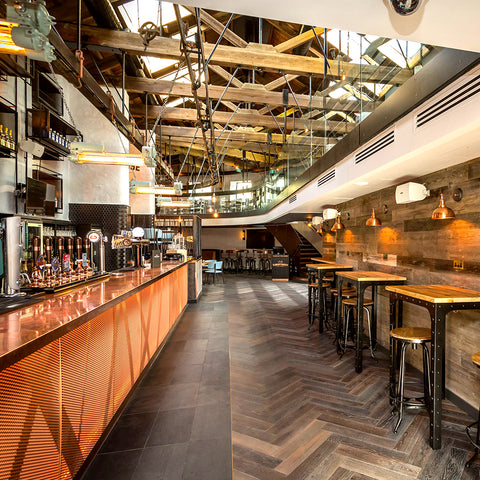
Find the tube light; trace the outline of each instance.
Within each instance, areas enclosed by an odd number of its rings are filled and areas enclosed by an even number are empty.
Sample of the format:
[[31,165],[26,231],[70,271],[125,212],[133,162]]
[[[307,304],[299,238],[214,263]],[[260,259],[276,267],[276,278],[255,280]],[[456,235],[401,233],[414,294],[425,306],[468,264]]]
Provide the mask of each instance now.
[[173,195],[177,192],[173,187],[157,186],[135,186],[130,189],[130,192],[136,194],[144,194],[165,195]]
[[161,207],[181,208],[191,207],[191,203],[188,201],[170,201],[162,200],[164,201],[160,201],[158,205]]
[[13,27],[18,25],[18,24],[1,20],[0,21],[0,53],[12,54],[17,55],[27,55],[26,49],[15,44],[12,38],[11,32]]
[[84,152],[76,155],[76,158],[73,159],[75,163],[82,164],[88,163],[93,164],[119,165],[138,166],[145,166],[143,154],[129,154],[98,152],[100,153],[93,152]]

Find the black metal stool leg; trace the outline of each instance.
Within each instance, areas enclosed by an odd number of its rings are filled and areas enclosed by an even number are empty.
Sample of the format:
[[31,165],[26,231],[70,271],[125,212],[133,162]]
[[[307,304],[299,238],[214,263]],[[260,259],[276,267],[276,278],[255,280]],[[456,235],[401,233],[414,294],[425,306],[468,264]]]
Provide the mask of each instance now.
[[407,343],[403,343],[401,349],[401,355],[399,375],[396,405],[398,409],[399,417],[397,422],[394,428],[394,433],[397,433],[399,427],[403,419],[404,403],[404,388],[405,366],[405,355],[406,349],[408,345]]

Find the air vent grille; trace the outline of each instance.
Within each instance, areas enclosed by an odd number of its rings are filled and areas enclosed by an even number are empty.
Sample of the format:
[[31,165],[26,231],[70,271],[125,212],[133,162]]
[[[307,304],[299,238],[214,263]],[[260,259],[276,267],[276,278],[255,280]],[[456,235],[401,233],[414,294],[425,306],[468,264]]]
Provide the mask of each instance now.
[[365,160],[378,152],[394,142],[395,138],[394,137],[394,131],[387,134],[368,147],[363,150],[355,155],[355,165]]
[[446,112],[457,105],[470,98],[480,92],[480,74],[466,83],[418,114],[416,118],[416,128],[420,127]]
[[291,204],[297,200],[297,195],[293,195],[293,196],[289,198],[289,204]]
[[335,177],[335,169],[333,169],[333,170],[319,178],[317,182],[317,187],[319,187],[334,179]]

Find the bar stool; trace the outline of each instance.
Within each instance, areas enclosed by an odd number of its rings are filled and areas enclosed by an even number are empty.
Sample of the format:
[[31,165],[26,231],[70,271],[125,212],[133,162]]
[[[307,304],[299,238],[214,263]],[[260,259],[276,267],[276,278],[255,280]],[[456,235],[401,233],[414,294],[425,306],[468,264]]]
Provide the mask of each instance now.
[[[345,352],[347,345],[347,339],[349,328],[350,314],[356,312],[357,302],[357,298],[352,297],[350,298],[346,298],[342,300],[343,310],[343,333],[344,337],[343,350]],[[373,300],[369,299],[364,299],[363,304],[363,308],[366,314],[367,318],[367,322],[369,334],[369,345],[370,351],[372,358],[376,358],[374,354],[374,347],[372,342],[372,338],[371,313],[370,308],[373,308],[374,304]]]
[[[317,305],[320,300],[318,292],[318,283],[314,282],[308,284],[308,297],[309,319],[309,326],[313,325],[315,318]],[[322,282],[323,294],[322,298],[324,310],[324,315],[326,312],[326,293],[325,289],[330,285],[326,282]]]
[[[469,468],[474,461],[477,457],[480,451],[480,407],[479,409],[478,416],[478,420],[471,424],[466,427],[466,432],[468,436],[471,443],[475,450],[473,455],[466,464],[466,468]],[[474,364],[480,367],[480,352],[478,352],[472,356],[472,360]],[[475,440],[473,439],[471,431],[474,426],[477,430]]]
[[[431,342],[431,330],[427,328],[415,327],[403,327],[390,330],[390,337],[401,346],[400,365],[397,391],[393,393],[393,402],[394,408],[393,413],[398,409],[398,419],[392,432],[396,433],[403,419],[403,415],[404,407],[417,408],[425,407],[428,411],[430,407],[431,392],[430,387],[430,359],[427,343]],[[411,345],[413,350],[416,350],[419,344],[422,346],[423,352],[424,397],[405,399],[404,394],[405,360],[405,354],[407,346]],[[395,362],[393,353],[390,361]]]
[[[357,296],[357,292],[355,288],[351,287],[344,287],[346,288],[342,288],[342,299],[349,298],[354,298]],[[331,291],[331,296],[333,304],[333,316],[334,320],[336,318],[337,304],[338,290],[336,287],[332,287],[330,291]]]

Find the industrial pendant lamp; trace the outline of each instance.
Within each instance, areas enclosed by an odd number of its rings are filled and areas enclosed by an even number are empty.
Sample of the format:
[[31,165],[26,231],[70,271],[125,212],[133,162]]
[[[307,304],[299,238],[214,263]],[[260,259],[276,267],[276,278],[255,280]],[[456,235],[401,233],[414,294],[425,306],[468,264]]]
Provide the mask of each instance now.
[[340,215],[336,217],[336,220],[334,224],[331,229],[332,232],[336,232],[336,231],[345,229],[345,225],[341,222],[341,218]]
[[455,214],[453,210],[445,205],[444,194],[440,194],[440,203],[438,207],[436,208],[432,214],[432,219],[436,220],[447,219],[451,219],[455,218]]
[[373,207],[371,216],[366,222],[366,226],[372,227],[381,226],[382,224],[381,220],[380,219],[376,217],[375,210]]
[[[372,214],[370,218],[366,221],[366,226],[372,227],[381,226],[382,224],[381,220],[377,217],[375,212],[375,208],[372,208]],[[382,208],[384,214],[388,213],[388,209],[387,205],[383,205]]]

